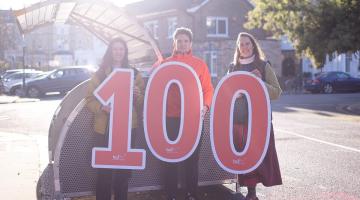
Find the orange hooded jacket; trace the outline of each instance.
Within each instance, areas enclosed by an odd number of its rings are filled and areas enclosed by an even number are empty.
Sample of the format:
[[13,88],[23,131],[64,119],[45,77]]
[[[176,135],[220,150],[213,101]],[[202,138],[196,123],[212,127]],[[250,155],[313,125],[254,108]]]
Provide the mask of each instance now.
[[[203,98],[204,106],[210,107],[214,90],[211,81],[211,77],[206,63],[202,60],[192,55],[191,51],[186,54],[181,54],[175,53],[170,57],[164,59],[161,63],[172,61],[182,62],[192,67],[198,76],[201,84],[203,94]],[[167,98],[166,117],[180,117],[181,113],[181,99],[179,90],[177,85],[172,84],[169,89]],[[157,67],[156,63],[154,66]]]

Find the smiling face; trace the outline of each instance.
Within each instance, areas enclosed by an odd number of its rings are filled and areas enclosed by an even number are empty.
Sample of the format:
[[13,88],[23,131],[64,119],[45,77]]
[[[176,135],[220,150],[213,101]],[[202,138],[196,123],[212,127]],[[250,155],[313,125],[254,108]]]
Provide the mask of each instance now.
[[251,57],[253,55],[254,51],[254,46],[249,37],[245,36],[241,36],[239,41],[238,44],[238,48],[240,52],[240,57],[245,58]]
[[181,53],[187,53],[191,50],[192,44],[192,43],[189,37],[185,34],[178,34],[175,38],[174,45],[175,51]]
[[116,66],[121,66],[125,57],[126,51],[126,49],[123,43],[119,42],[115,42],[112,46],[112,51],[113,65]]

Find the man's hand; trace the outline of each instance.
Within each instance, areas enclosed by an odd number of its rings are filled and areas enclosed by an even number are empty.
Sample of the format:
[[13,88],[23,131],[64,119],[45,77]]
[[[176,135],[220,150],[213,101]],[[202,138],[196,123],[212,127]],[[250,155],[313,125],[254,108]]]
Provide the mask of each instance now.
[[209,109],[208,106],[204,105],[206,106],[203,106],[201,113],[201,117],[204,118],[205,115]]

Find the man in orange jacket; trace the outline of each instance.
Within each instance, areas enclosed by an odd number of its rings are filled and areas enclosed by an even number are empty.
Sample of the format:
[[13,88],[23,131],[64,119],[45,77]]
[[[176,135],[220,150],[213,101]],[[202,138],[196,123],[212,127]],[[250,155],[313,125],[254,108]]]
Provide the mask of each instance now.
[[[173,51],[173,55],[165,59],[162,63],[172,61],[182,62],[192,67],[196,73],[200,81],[202,88],[204,106],[202,112],[204,115],[209,109],[211,104],[213,93],[213,87],[211,81],[211,77],[206,64],[203,60],[192,55],[192,43],[193,35],[190,29],[183,27],[176,29],[173,35],[173,42],[174,47]],[[179,133],[181,109],[181,97],[179,89],[176,84],[172,84],[169,89],[167,98],[166,117],[166,124],[168,136],[170,140],[174,141]],[[184,161],[186,186],[186,200],[194,200],[198,199],[196,194],[198,181],[198,173],[199,145],[191,157]],[[177,167],[181,163],[164,163],[165,189],[169,200],[175,200],[176,198],[177,185],[178,181],[177,174]]]

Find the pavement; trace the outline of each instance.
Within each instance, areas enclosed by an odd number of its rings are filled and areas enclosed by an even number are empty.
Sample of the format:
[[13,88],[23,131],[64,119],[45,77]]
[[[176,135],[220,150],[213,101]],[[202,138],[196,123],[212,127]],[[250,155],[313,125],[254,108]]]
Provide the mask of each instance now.
[[[36,199],[36,187],[37,181],[48,162],[47,147],[47,136],[43,135],[25,134],[27,133],[0,132],[0,157],[1,163],[0,178],[0,189],[1,199],[21,200],[25,199],[30,200]],[[0,95],[0,104],[19,103],[32,102],[39,101],[39,99],[23,98],[16,96],[12,96]]]
[[14,96],[0,95],[0,104],[16,103],[20,103],[31,102],[39,101],[39,99],[31,98],[22,98],[18,96]]
[[48,161],[47,148],[47,136],[41,135],[43,136],[30,135],[14,133],[8,133],[0,132],[0,154],[1,166],[0,175],[1,179],[0,184],[0,189],[1,199],[22,200],[26,199],[31,200],[36,199],[36,187],[37,181],[46,165]]

